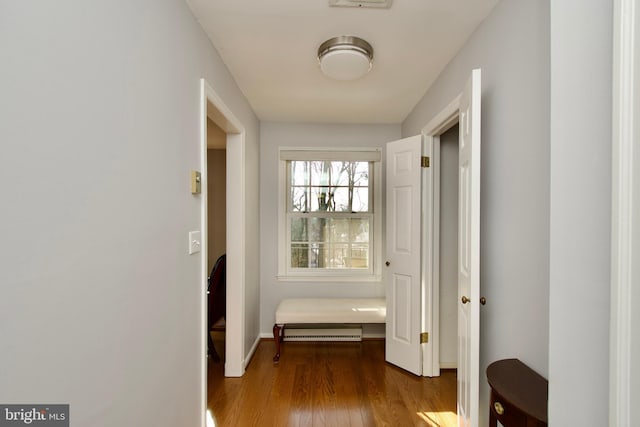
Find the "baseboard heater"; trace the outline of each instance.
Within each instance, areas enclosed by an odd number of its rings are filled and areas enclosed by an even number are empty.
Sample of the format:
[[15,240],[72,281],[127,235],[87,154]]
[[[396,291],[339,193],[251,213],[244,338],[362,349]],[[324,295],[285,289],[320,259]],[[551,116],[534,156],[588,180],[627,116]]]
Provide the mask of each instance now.
[[352,341],[362,341],[362,327],[328,328],[296,328],[287,326],[284,331],[284,341]]

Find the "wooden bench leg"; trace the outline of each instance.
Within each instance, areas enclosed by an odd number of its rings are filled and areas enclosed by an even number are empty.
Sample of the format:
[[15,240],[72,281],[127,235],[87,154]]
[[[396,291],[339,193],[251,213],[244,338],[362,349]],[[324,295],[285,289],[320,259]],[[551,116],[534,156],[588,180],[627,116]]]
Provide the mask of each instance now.
[[281,343],[283,339],[284,331],[284,325],[281,326],[277,324],[274,324],[273,328],[273,332],[274,340],[276,347],[276,353],[272,360],[275,362],[279,362],[280,354]]

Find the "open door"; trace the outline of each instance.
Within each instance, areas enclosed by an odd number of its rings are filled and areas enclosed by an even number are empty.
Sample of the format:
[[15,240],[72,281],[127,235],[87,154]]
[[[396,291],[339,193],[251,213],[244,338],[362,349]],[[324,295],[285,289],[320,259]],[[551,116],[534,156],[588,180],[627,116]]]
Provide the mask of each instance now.
[[387,199],[386,208],[386,267],[386,291],[387,311],[386,334],[386,360],[391,363],[417,375],[422,375],[422,358],[420,341],[421,311],[420,255],[421,251],[421,146],[422,137],[419,135],[387,143],[386,168]]
[[481,127],[480,123],[481,71],[474,70],[461,95],[459,113],[459,166],[458,267],[458,347],[457,400],[458,424],[465,427],[477,427],[479,422],[479,350],[480,260],[480,135]]
[[[439,135],[458,119],[459,123],[458,284],[458,343],[457,402],[458,424],[465,427],[479,427],[479,372],[480,242],[480,126],[481,70],[475,69],[460,95],[424,128],[427,139]],[[386,360],[417,375],[422,375],[422,348],[420,343],[422,311],[428,308],[422,306],[421,283],[421,257],[429,256],[428,250],[422,255],[420,236],[423,232],[421,213],[421,135],[387,143],[386,170],[387,200],[386,211],[387,255],[386,286],[387,310],[386,339]],[[429,149],[428,140],[425,148]]]

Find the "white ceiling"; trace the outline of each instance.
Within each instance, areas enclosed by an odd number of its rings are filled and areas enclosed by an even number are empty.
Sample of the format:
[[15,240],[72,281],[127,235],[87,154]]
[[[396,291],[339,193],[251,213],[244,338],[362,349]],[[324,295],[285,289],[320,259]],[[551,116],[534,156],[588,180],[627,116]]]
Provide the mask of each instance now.
[[[390,9],[377,9],[329,7],[328,0],[186,0],[261,121],[341,123],[402,123],[438,75],[499,0],[395,0]],[[359,80],[347,82],[330,80],[320,72],[316,56],[318,46],[325,40],[338,35],[354,35],[367,40],[374,48],[373,68],[370,73]]]

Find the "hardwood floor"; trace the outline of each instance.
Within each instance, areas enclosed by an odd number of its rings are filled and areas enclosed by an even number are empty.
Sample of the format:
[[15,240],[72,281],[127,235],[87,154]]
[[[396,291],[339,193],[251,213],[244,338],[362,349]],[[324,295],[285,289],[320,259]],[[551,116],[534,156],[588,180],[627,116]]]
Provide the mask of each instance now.
[[440,378],[417,377],[384,362],[384,340],[373,340],[354,343],[346,342],[288,342],[284,344],[280,364],[273,364],[272,359],[275,349],[273,341],[262,340],[243,378],[223,378],[223,363],[208,362],[208,407],[220,427],[266,426],[326,427],[369,426],[420,426],[443,427],[456,425],[456,371],[443,371]]

